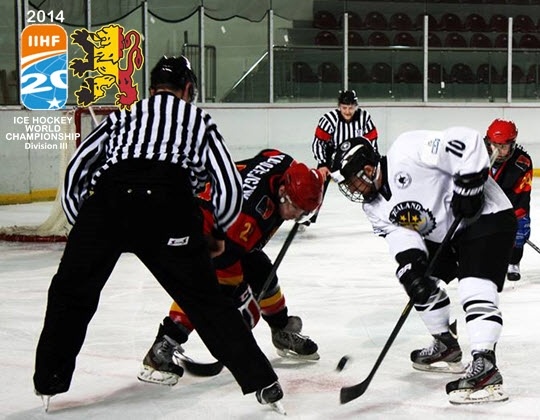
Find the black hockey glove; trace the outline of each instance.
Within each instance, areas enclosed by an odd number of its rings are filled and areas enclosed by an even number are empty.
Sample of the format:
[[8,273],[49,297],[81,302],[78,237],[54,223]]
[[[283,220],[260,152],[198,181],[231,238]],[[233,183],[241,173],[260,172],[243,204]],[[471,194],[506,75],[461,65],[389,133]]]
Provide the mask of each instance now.
[[396,259],[399,264],[396,275],[408,294],[415,304],[424,304],[428,301],[431,294],[437,290],[437,286],[433,280],[425,275],[428,263],[426,254],[422,251],[418,249],[410,249],[396,255]]
[[454,178],[454,192],[451,203],[453,213],[456,218],[461,216],[466,219],[476,219],[480,214],[484,204],[484,184],[488,176],[488,170],[487,168],[478,173],[462,175],[456,175]]

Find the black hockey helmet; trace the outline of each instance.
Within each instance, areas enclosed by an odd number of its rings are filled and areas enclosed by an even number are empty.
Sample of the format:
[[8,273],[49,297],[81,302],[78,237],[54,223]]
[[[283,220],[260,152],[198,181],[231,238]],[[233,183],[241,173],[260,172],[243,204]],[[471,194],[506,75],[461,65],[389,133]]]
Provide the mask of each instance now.
[[338,105],[342,104],[347,105],[357,105],[358,103],[358,99],[355,90],[344,90],[346,91],[341,91],[339,92],[338,101]]
[[191,87],[189,93],[190,101],[195,101],[197,94],[197,78],[191,68],[191,65],[188,59],[184,56],[173,56],[171,57],[163,56],[151,71],[150,80],[150,86],[153,90],[160,86],[175,89],[185,89],[187,82],[191,83]]
[[[334,173],[333,178],[337,180],[340,191],[350,200],[354,202],[372,201],[376,196],[378,192],[374,189],[367,193],[361,193],[355,190],[352,192],[350,187],[354,182],[356,178],[369,185],[373,185],[376,173],[381,156],[373,147],[370,141],[363,137],[357,137],[344,141],[338,148],[335,159],[339,166],[338,174]],[[372,166],[376,169],[373,175],[368,177],[363,168],[367,165]]]

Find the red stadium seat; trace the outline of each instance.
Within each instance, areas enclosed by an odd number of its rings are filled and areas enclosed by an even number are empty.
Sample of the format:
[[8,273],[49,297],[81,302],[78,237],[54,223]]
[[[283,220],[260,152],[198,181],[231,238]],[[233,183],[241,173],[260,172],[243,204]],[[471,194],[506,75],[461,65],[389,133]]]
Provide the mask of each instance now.
[[391,66],[387,63],[383,62],[377,62],[372,66],[370,74],[371,81],[375,83],[391,83],[393,78]]
[[324,83],[341,83],[342,79],[342,73],[336,64],[331,62],[322,62],[318,67],[318,71],[319,79]]
[[464,29],[468,31],[475,32],[483,32],[487,31],[488,27],[484,17],[476,13],[472,13],[465,18],[464,25]]
[[467,47],[467,43],[464,37],[460,34],[456,32],[450,32],[445,39],[444,44],[445,47],[454,48],[463,48]]
[[315,12],[313,20],[313,27],[321,29],[337,29],[339,26],[337,21],[334,15],[330,12],[326,10],[320,10]]
[[398,83],[421,83],[423,79],[422,73],[416,65],[409,62],[407,62],[400,65],[396,73],[395,80]]
[[473,48],[492,48],[492,43],[491,39],[484,34],[482,33],[476,32],[478,33],[473,33],[473,34],[470,39],[470,47]]
[[321,46],[335,46],[339,45],[339,41],[336,35],[333,33],[329,31],[323,30],[325,31],[321,31],[316,35],[315,40],[315,44]]
[[416,40],[415,39],[410,32],[400,32],[395,35],[393,40],[392,45],[397,46],[408,46],[413,47],[417,46]]
[[459,16],[453,13],[446,13],[441,16],[439,22],[439,26],[440,30],[451,31],[463,31],[464,29],[463,24]]
[[373,11],[368,13],[365,17],[364,21],[364,25],[366,29],[379,30],[384,30],[388,29],[388,23],[384,15],[377,11]]
[[380,47],[385,46],[390,46],[390,41],[388,37],[385,33],[378,31],[374,31],[376,32],[373,32],[369,35],[367,44],[370,46],[376,46]]
[[354,83],[364,83],[369,82],[370,78],[368,73],[365,67],[362,63],[358,62],[350,62],[348,68],[349,82]]
[[471,69],[467,64],[461,63],[457,63],[452,66],[450,73],[450,81],[454,83],[467,84],[475,82],[475,76]]
[[414,30],[414,25],[411,19],[407,13],[399,12],[392,15],[389,20],[389,29],[393,30],[404,31],[409,31]]

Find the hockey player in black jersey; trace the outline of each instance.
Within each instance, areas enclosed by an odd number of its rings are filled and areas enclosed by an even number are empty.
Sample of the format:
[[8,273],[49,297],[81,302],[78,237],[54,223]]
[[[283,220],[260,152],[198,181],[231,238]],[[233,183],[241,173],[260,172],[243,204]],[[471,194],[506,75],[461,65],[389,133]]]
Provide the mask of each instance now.
[[531,234],[530,201],[532,185],[533,167],[532,159],[522,146],[516,143],[518,132],[515,122],[496,118],[487,129],[485,139],[490,155],[496,149],[497,155],[490,173],[511,201],[518,222],[518,226],[512,254],[508,268],[507,279],[511,281],[521,280],[520,262],[523,256],[524,246]]
[[[262,249],[286,219],[300,221],[309,218],[321,204],[323,179],[319,172],[293,160],[291,156],[276,150],[269,149],[261,152],[252,158],[237,162],[237,167],[243,179],[243,192],[244,200],[241,213],[227,233],[223,252],[214,257],[214,265],[223,292],[234,299],[248,326],[253,329],[261,315],[271,329],[272,341],[279,355],[312,360],[319,359],[317,344],[302,334],[302,319],[297,316],[289,316],[284,294],[275,275],[261,297],[261,291],[272,270],[272,262]],[[177,303],[173,302],[168,315],[160,326],[156,339],[144,359],[138,378],[143,381],[174,386],[183,372],[176,353],[184,351],[180,345],[186,342],[194,327],[189,318]],[[210,230],[213,223],[212,206],[208,200],[208,191],[201,195],[206,228]]]
[[[414,368],[424,371],[462,373],[462,352],[454,329],[450,327],[450,300],[443,285],[457,277],[459,299],[464,310],[472,360],[462,377],[447,384],[446,389],[450,402],[457,404],[502,401],[508,398],[502,387],[503,380],[496,363],[495,349],[501,335],[503,320],[497,293],[502,291],[516,230],[516,219],[510,202],[502,190],[488,174],[490,161],[480,132],[464,127],[453,127],[442,131],[419,130],[403,133],[392,144],[386,156],[379,156],[367,139],[359,138],[343,143],[338,151],[341,167],[333,175],[344,195],[352,201],[361,202],[376,234],[385,238],[398,265],[396,274],[434,340],[432,346],[411,352],[411,358]],[[463,218],[449,246],[442,249],[431,276],[425,275],[428,264],[456,217]]]

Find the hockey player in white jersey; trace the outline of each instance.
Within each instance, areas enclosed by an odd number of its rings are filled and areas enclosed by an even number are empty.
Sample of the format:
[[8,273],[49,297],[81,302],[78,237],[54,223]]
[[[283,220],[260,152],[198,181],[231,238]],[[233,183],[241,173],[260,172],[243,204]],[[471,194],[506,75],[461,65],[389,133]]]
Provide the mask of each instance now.
[[[453,127],[442,131],[410,131],[399,136],[391,146],[386,156],[380,156],[373,148],[368,140],[361,137],[342,143],[338,152],[341,166],[332,176],[343,194],[352,201],[361,202],[376,234],[385,237],[392,255],[398,263],[396,275],[414,304],[416,310],[434,339],[431,346],[411,352],[413,367],[420,370],[463,373],[462,354],[455,331],[450,325],[450,301],[443,285],[457,277],[460,303],[464,309],[472,359],[462,377],[447,384],[446,391],[452,403],[474,403],[507,400],[507,396],[502,389],[502,377],[496,365],[495,348],[501,334],[503,319],[499,307],[498,292],[502,291],[516,230],[516,221],[510,201],[492,178],[488,177],[489,157],[480,132],[464,127]],[[429,260],[434,254],[456,217],[464,218],[449,245],[443,248],[430,277],[425,275]]]

